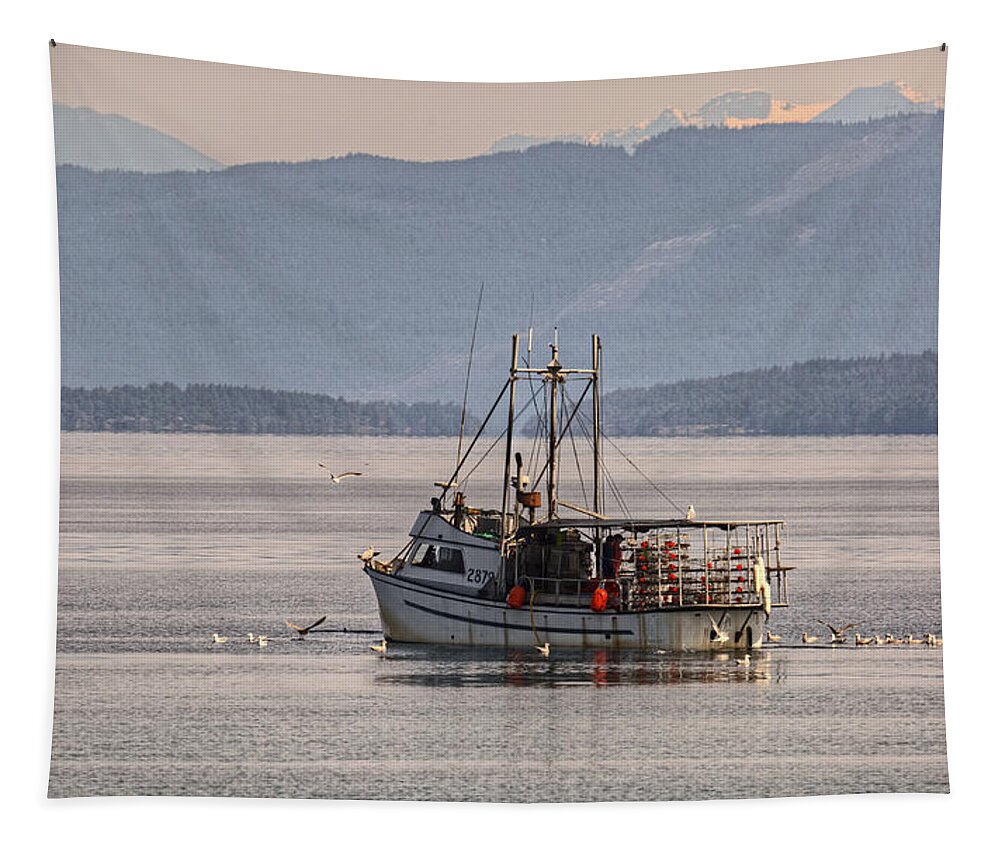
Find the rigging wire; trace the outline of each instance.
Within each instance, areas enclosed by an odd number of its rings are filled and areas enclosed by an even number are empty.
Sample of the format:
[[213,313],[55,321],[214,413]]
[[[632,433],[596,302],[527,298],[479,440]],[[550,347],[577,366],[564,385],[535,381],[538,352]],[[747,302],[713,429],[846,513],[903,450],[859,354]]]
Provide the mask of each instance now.
[[[640,475],[659,495],[677,511],[683,513],[684,509],[675,502],[645,474],[625,452],[615,443],[609,438],[602,428],[599,435],[616,450]],[[585,415],[581,415],[585,421],[588,421]]]
[[[481,465],[506,434],[506,427],[501,432],[490,445],[472,468],[465,475],[460,484],[460,488],[464,486],[472,475]],[[531,404],[534,398],[534,395],[532,399],[525,403],[520,410],[514,417],[514,424],[522,416]],[[534,393],[537,394],[541,388],[537,388]]]
[[462,407],[456,461],[460,463],[467,409],[468,396],[475,344],[485,286],[485,279],[481,284],[477,305],[468,358]]

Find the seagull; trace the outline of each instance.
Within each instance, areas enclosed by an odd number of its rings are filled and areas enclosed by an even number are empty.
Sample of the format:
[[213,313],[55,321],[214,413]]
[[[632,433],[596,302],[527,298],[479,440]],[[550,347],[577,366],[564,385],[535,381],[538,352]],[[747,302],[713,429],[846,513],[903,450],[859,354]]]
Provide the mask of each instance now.
[[710,638],[711,643],[721,644],[729,641],[730,637],[728,633],[725,632],[715,621],[709,613],[708,617],[711,623],[713,635]]
[[546,658],[550,656],[550,645],[547,641],[543,646],[536,646],[535,648],[542,656]]
[[298,633],[299,638],[294,640],[304,640],[310,631],[314,629],[326,620],[326,616],[324,616],[305,628],[288,621],[285,622],[289,628]]
[[912,634],[908,634],[904,642],[905,644],[910,645],[922,644],[925,643],[923,640],[915,638]]
[[747,654],[741,659],[737,658],[735,661],[736,665],[744,667],[749,667],[750,665],[751,658],[749,654]]
[[264,635],[260,635],[257,639],[258,646],[261,648],[266,648],[268,644],[268,638]]
[[387,640],[383,637],[382,641],[378,644],[370,645],[370,650],[377,653],[384,655],[387,653]]
[[250,643],[254,643],[257,639],[253,633],[249,632],[247,635],[247,642]]
[[925,637],[925,642],[928,646],[935,647],[943,645],[943,639],[940,639],[933,635],[934,634],[927,633]]
[[362,560],[366,564],[370,563],[373,559],[379,555],[381,551],[375,551],[373,547],[369,546],[365,551],[357,556],[359,560]]
[[364,473],[351,471],[335,474],[327,467],[321,463],[318,465],[329,473],[331,480],[333,484],[339,484],[344,479],[348,477],[360,477]]
[[884,641],[884,640],[881,636],[876,634],[877,635],[873,636],[874,642],[877,646],[879,646],[883,645]]
[[802,644],[812,644],[817,643],[819,639],[818,636],[809,635],[805,630],[802,634]]
[[212,633],[212,642],[216,644],[221,644],[226,643],[229,639],[225,636],[221,636],[217,633]]
[[903,639],[899,639],[895,638],[892,634],[887,633],[885,639],[885,643],[889,645],[900,645],[904,643]]
[[870,645],[875,642],[875,637],[862,637],[859,633],[855,633],[855,646],[865,646]]
[[696,516],[696,512],[693,505],[689,505],[687,509],[686,516],[686,520],[691,521],[695,520]]
[[839,628],[820,620],[816,621],[827,627],[831,632],[831,643],[845,643],[846,639],[844,633],[849,629],[860,625],[856,623],[851,623]]
[[782,640],[782,636],[774,634],[767,630],[766,637],[769,642],[779,642]]

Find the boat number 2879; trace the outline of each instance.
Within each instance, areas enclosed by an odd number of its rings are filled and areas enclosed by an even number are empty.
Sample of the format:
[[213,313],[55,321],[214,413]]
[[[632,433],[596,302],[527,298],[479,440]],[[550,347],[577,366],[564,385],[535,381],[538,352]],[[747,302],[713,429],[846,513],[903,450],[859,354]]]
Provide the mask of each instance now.
[[495,579],[496,573],[493,571],[468,568],[465,574],[465,582],[473,584],[484,584],[489,581]]

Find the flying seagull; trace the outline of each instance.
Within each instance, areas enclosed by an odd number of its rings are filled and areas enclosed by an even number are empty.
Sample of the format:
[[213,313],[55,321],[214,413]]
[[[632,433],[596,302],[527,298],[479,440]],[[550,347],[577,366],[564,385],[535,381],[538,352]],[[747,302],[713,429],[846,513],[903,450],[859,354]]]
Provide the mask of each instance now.
[[839,628],[820,620],[816,621],[831,630],[831,643],[845,643],[846,639],[844,634],[847,630],[860,625],[856,623],[851,623]]
[[724,631],[709,613],[708,617],[712,627],[712,631],[710,634],[710,639],[711,643],[719,644],[728,642],[730,638],[728,632]]
[[303,627],[295,624],[289,621],[284,622],[289,628],[298,633],[299,638],[294,640],[304,640],[310,631],[314,629],[326,620],[326,616],[323,616],[309,626]]
[[350,477],[360,477],[364,473],[351,471],[335,474],[327,467],[323,464],[319,462],[319,467],[325,469],[329,474],[333,484],[339,484],[344,479]]

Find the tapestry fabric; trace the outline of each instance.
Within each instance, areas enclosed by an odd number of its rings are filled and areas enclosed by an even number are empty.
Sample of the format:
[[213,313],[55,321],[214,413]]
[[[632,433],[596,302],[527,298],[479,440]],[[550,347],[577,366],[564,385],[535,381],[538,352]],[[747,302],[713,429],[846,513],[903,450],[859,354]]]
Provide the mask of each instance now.
[[505,802],[633,801],[947,791],[937,499],[937,332],[939,209],[947,47],[824,63],[682,76],[531,84],[421,82],[294,73],[51,43],[61,298],[61,476],[57,654],[49,796],[170,795]]

